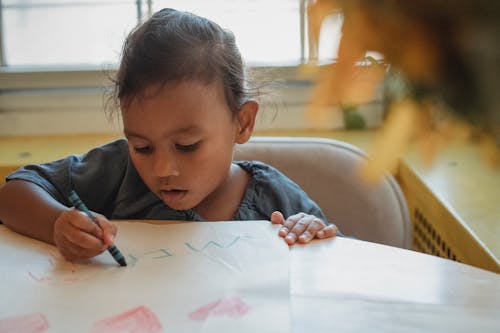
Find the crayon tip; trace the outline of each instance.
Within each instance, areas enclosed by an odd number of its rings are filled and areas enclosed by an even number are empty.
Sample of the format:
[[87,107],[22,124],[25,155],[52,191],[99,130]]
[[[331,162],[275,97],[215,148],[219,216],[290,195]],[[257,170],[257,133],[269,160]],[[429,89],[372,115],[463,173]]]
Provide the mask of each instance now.
[[127,264],[124,258],[123,257],[121,258],[116,259],[117,261],[120,265],[121,266],[127,266]]

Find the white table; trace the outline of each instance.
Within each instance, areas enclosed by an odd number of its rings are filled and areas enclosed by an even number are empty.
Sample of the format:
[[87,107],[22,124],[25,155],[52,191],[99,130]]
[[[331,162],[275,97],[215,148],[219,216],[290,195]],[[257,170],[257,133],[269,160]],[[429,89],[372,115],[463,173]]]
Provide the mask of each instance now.
[[[290,248],[290,292],[292,327],[293,333],[349,332],[500,332],[500,275],[495,273],[446,259],[417,252],[354,239],[337,237],[333,239],[318,240],[306,245],[295,245]],[[162,224],[187,223],[182,221],[150,221],[146,223]]]
[[[358,240],[337,237],[332,239],[314,241],[306,245],[295,245],[290,248],[290,303],[292,332],[316,333],[325,332],[500,332],[500,275],[495,273],[441,258],[416,252]],[[180,223],[173,221],[147,221],[157,224]],[[263,322],[257,325],[267,325]]]
[[343,238],[314,242],[305,246],[292,246],[291,251],[290,281],[291,287],[292,317],[293,332],[431,332],[500,332],[500,275],[491,272],[437,257],[415,252],[368,242]]

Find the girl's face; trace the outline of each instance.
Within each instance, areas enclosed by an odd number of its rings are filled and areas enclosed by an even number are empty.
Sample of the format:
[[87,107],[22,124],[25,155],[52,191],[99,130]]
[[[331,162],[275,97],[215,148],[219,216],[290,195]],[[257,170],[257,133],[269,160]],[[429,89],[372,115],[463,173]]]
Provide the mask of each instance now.
[[124,134],[128,140],[130,156],[141,178],[148,187],[171,208],[178,210],[192,209],[212,194],[224,192],[232,161],[234,144],[247,142],[250,134],[242,136],[241,116],[233,116],[226,103],[222,84],[218,81],[207,85],[196,81],[185,81],[180,83],[168,84],[161,88],[153,87],[147,91],[144,98],[135,98],[123,113]]

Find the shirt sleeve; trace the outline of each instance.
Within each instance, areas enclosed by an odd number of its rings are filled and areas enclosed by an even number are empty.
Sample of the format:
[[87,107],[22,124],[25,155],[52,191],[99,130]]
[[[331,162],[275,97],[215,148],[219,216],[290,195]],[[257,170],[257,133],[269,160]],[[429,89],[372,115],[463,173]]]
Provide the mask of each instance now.
[[[273,167],[261,162],[249,162],[253,165],[254,189],[255,196],[253,198],[257,204],[253,205],[269,220],[272,213],[276,210],[282,212],[285,218],[300,212],[316,216],[321,219],[328,225],[333,224],[333,221],[329,221],[321,209],[307,194],[301,187],[285,175]],[[337,236],[345,237],[345,235],[337,228]]]
[[243,204],[252,209],[257,211],[262,218],[269,219],[273,211],[280,211],[286,217],[302,212],[308,214],[314,215],[319,218],[328,223],[327,219],[321,209],[306,193],[302,188],[278,170],[264,163],[255,161],[239,161],[238,163],[251,174],[252,178],[247,195],[244,200]]
[[15,171],[6,178],[7,181],[16,180],[28,181],[39,186],[49,193],[54,199],[67,206],[71,206],[67,198],[71,190],[75,190],[89,209],[102,214],[108,216],[113,205],[114,199],[122,181],[125,172],[130,162],[128,156],[128,148],[126,140],[120,139],[99,147],[97,147],[82,155],[72,155],[62,159],[48,163],[27,165]]

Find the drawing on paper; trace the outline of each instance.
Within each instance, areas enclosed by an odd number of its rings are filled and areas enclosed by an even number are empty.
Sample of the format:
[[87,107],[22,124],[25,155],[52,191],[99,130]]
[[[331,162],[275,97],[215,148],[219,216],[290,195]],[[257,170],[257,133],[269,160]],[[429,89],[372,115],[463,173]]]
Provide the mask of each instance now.
[[38,265],[34,265],[27,273],[31,279],[37,282],[54,285],[72,284],[91,279],[103,269],[100,264],[79,263],[75,263],[64,258],[57,250],[49,251],[47,260],[49,264],[43,263]]
[[0,319],[0,333],[22,332],[25,333],[41,333],[45,331],[49,328],[49,322],[43,314],[39,313],[32,313],[34,314],[29,314],[6,318]]
[[201,252],[207,248],[211,246],[215,246],[221,248],[228,248],[232,246],[238,241],[239,241],[241,237],[239,236],[232,241],[226,245],[224,245],[214,241],[210,241],[203,246],[204,247],[198,248],[194,247],[193,245],[187,242],[185,244],[187,247],[196,252]]
[[153,255],[152,258],[153,259],[162,259],[164,258],[173,256],[174,255],[167,250],[168,249],[161,248],[156,250],[146,252],[143,254],[149,255]]
[[138,260],[134,255],[130,254],[128,254],[128,256],[127,263],[129,267],[134,267],[136,264]]
[[154,333],[162,331],[162,326],[156,315],[148,308],[144,306],[139,306],[117,315],[100,320],[93,325],[91,333],[119,333],[123,332],[146,333]]
[[[201,327],[208,333],[231,331],[236,324],[241,333],[252,332],[256,321],[269,323],[261,332],[287,332],[288,326],[274,324],[288,322],[288,260],[288,247],[275,237],[275,228],[270,228],[269,224],[223,223],[219,224],[204,222],[181,225],[158,226],[132,222],[120,222],[120,244],[129,266],[124,268],[117,265],[107,253],[85,260],[66,261],[55,246],[17,235],[0,225],[0,250],[10,255],[0,258],[0,270],[4,279],[0,300],[0,333],[11,332],[43,333],[56,332],[116,333],[121,332],[151,333],[192,331]],[[269,285],[275,288],[271,298],[266,291]]]
[[243,316],[250,311],[250,307],[238,297],[229,297],[208,304],[199,308],[193,312],[189,314],[189,318],[193,320],[200,321],[206,320],[209,316],[225,316],[233,318],[238,318]]

